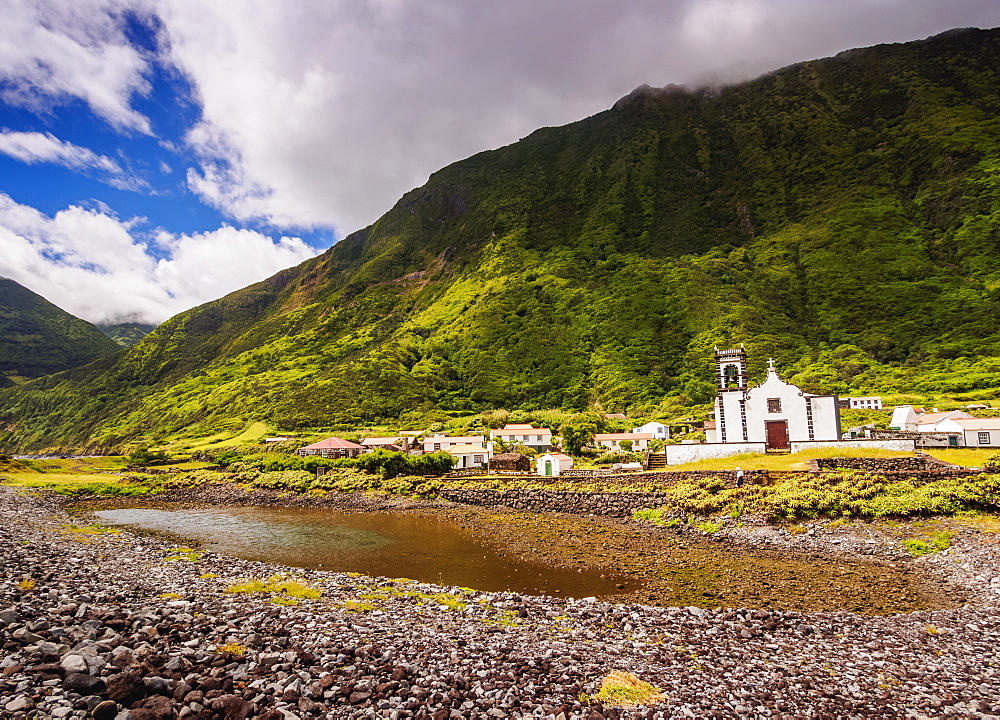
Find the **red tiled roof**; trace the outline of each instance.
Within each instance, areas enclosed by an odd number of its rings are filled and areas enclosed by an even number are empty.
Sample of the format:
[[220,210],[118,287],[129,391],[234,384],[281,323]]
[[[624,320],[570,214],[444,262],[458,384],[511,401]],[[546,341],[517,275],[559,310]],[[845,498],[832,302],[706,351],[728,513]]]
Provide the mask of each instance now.
[[544,428],[534,427],[529,424],[508,424],[502,429],[497,429],[491,430],[491,434],[498,435],[538,434],[551,434],[550,428]]
[[305,446],[299,449],[364,449],[363,446],[337,437],[333,437]]

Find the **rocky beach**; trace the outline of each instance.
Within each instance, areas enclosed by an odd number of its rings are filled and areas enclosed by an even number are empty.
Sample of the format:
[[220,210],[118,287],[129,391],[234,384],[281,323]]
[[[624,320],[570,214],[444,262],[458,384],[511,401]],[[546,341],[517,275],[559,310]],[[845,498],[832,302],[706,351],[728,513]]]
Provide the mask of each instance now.
[[[1000,619],[1000,546],[994,533],[958,532],[950,549],[914,560],[903,557],[898,541],[854,528],[791,534],[749,523],[709,539],[720,550],[758,545],[777,553],[809,553],[898,565],[926,580],[925,601],[940,609],[883,615],[736,607],[733,598],[705,598],[721,607],[647,605],[628,595],[620,605],[595,598],[536,597],[251,562],[179,545],[167,539],[95,527],[68,513],[58,498],[0,486],[0,716],[7,718],[85,718],[147,720],[177,718],[507,718],[709,718],[718,717],[845,718],[1000,717]],[[602,680],[613,670],[627,671],[660,689],[665,700],[650,706],[617,708],[597,697]],[[484,522],[461,505],[437,509],[474,524]],[[626,533],[621,522],[600,535]]]

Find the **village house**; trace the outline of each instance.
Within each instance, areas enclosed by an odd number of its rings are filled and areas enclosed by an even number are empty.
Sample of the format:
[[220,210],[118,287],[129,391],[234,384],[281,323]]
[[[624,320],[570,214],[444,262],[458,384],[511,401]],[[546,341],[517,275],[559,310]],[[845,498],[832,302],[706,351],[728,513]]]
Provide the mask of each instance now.
[[536,470],[538,475],[543,476],[557,476],[566,471],[572,469],[574,463],[573,459],[569,456],[559,452],[550,452],[539,456],[536,460]]
[[411,438],[407,437],[373,437],[363,439],[360,444],[364,447],[366,452],[370,452],[376,449],[384,449],[399,452],[408,452]]
[[443,450],[458,459],[454,467],[458,470],[484,466],[488,461],[491,453],[481,445],[465,444],[451,444]]
[[970,447],[1000,447],[1000,418],[978,418],[970,416],[962,417],[947,418],[936,423],[937,432],[948,433],[949,439],[955,437],[957,442],[949,443],[953,446]]
[[526,447],[539,452],[545,452],[551,449],[552,432],[547,428],[536,428],[529,424],[508,424],[502,429],[491,429],[490,434],[491,438],[501,440],[506,443],[519,442]]
[[669,427],[659,422],[652,421],[638,427],[633,428],[632,432],[642,434],[651,434],[654,439],[666,440],[670,438],[670,432]]
[[649,442],[654,436],[650,433],[604,433],[602,434],[595,434],[594,439],[595,444],[617,451],[621,450],[620,442],[629,440],[632,444],[631,451],[638,452],[642,452],[648,449]]
[[840,441],[840,417],[837,396],[806,393],[799,388],[782,380],[770,359],[767,378],[759,386],[747,387],[746,350],[742,347],[735,349],[715,351],[718,391],[715,406],[715,432],[706,429],[706,441],[712,443],[764,443],[766,450],[788,450],[792,442]]
[[423,451],[427,453],[446,451],[450,452],[451,447],[465,445],[475,446],[481,452],[486,449],[485,441],[483,436],[449,436],[441,434],[436,434],[423,439]]
[[301,456],[318,455],[327,458],[355,458],[366,450],[363,446],[343,439],[338,437],[333,437],[299,448],[297,454]]
[[851,409],[867,409],[882,410],[882,401],[880,396],[871,396],[869,397],[855,397],[847,398],[848,406]]

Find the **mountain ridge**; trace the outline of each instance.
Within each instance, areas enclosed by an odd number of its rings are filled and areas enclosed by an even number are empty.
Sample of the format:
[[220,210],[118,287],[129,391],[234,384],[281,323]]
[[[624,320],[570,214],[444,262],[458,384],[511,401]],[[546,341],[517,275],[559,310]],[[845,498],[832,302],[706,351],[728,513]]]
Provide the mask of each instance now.
[[72,315],[10,278],[0,277],[0,387],[13,384],[10,377],[33,378],[71,368],[117,352],[120,348],[106,338],[94,325]]
[[303,264],[170,319],[121,356],[4,392],[1,419],[18,427],[0,440],[14,447],[111,446],[262,421],[288,429],[420,416],[435,409],[468,412],[489,408],[602,407],[666,415],[711,397],[711,346],[746,341],[755,367],[771,354],[806,388],[837,392],[917,387],[928,380],[956,392],[991,387],[1000,350],[1000,254],[995,227],[1000,216],[1000,67],[1000,31],[974,30],[799,63],[741,84],[721,88],[632,92],[608,110],[559,128],[541,128],[514,144],[474,155],[434,172],[426,184],[403,195],[385,215]]

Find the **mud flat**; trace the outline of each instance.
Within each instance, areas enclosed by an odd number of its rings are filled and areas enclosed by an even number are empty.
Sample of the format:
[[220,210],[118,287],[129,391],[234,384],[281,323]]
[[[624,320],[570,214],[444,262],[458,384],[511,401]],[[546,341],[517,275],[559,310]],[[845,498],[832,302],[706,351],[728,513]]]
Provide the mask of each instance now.
[[[665,551],[753,546],[769,552],[831,557],[850,571],[859,563],[907,565],[910,574],[930,578],[927,590],[913,589],[915,601],[945,608],[886,615],[739,607],[735,598],[703,598],[721,609],[609,603],[592,598],[573,599],[489,592],[283,566],[182,549],[166,539],[86,528],[53,499],[0,486],[0,717],[156,718],[463,717],[667,718],[682,717],[1000,717],[1000,613],[1000,555],[993,535],[959,534],[948,551],[903,562],[897,543],[856,528],[787,537],[767,527],[732,528],[721,541],[660,531]],[[523,552],[546,553],[554,563],[576,562],[630,540],[627,525],[587,519],[512,516],[502,522],[508,527],[541,523],[539,532],[523,532]],[[616,709],[587,701],[608,671],[627,670],[661,689],[667,701],[652,707]],[[395,511],[449,513],[468,524],[491,524],[489,514],[460,507],[401,505]],[[584,534],[565,530],[574,522],[602,538],[591,546],[539,542],[550,530],[570,539]],[[644,563],[661,551],[648,539],[630,548]],[[238,585],[260,592],[227,592]],[[372,503],[355,497],[337,503]]]

